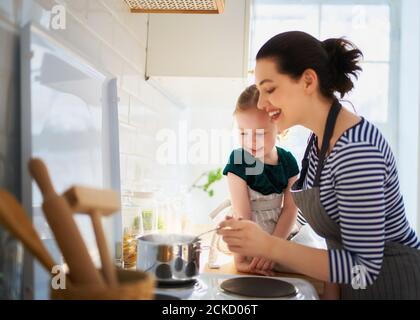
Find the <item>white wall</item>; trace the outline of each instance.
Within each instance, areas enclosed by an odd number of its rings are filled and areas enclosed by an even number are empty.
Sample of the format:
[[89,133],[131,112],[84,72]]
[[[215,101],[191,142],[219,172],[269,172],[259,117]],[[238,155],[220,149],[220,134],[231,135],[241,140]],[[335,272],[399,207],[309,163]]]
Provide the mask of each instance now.
[[30,21],[36,22],[46,29],[50,29],[51,8],[56,4],[63,4],[66,8],[66,29],[51,32],[70,43],[85,56],[117,77],[119,94],[121,101],[119,108],[120,125],[121,171],[122,188],[132,188],[139,184],[140,179],[152,178],[157,184],[168,185],[177,185],[183,177],[183,171],[174,166],[160,166],[156,164],[154,152],[156,148],[156,132],[163,127],[176,127],[180,115],[178,107],[162,95],[144,80],[145,59],[147,28],[146,30],[147,14],[131,14],[122,0],[0,0],[0,187],[4,187],[20,198],[20,140],[19,111],[20,107],[19,50],[19,29]]
[[412,226],[416,228],[420,233],[420,211],[419,202],[420,194],[419,181],[420,151],[419,147],[420,139],[420,133],[419,129],[420,119],[420,22],[419,17],[420,15],[420,2],[417,0],[402,0],[401,31],[401,66],[400,73],[401,77],[400,94],[399,114],[398,151],[399,156],[398,161],[400,178],[401,190],[404,196],[406,211]]
[[[213,145],[210,140],[208,147],[208,163],[202,163],[190,166],[189,176],[191,182],[198,177],[204,172],[208,170],[214,170],[218,168],[223,168],[227,164],[230,153],[232,150],[230,133],[233,126],[233,118],[232,114],[234,109],[234,104],[217,108],[208,108],[199,106],[189,109],[190,117],[190,126],[191,130],[201,130],[213,141]],[[228,190],[226,177],[223,175],[223,179],[214,184],[214,197],[209,197],[204,191],[197,189],[192,192],[192,206],[194,214],[193,221],[197,223],[204,224],[213,223],[208,215],[212,211],[223,201],[230,197]],[[225,132],[228,134],[222,142],[217,143],[217,139],[212,139],[211,138],[211,131],[221,133]],[[234,99],[236,101],[236,93],[231,94],[235,94]],[[207,182],[204,178],[202,182]]]
[[[49,30],[50,12],[53,5],[59,3],[67,7],[67,26],[66,30],[50,31],[70,42],[85,55],[117,77],[121,102],[119,106],[121,151],[121,173],[123,187],[131,187],[142,177],[157,177],[167,181],[175,178],[176,169],[172,168],[168,173],[165,167],[154,166],[155,133],[163,127],[176,127],[180,109],[144,80],[147,14],[130,14],[122,0],[1,0],[0,5],[0,33],[1,37],[0,56],[0,116],[0,156],[8,158],[11,147],[7,145],[13,143],[13,152],[19,150],[18,143],[19,129],[18,125],[19,91],[18,67],[19,63],[18,45],[19,27],[32,20]],[[0,182],[18,193],[16,174],[13,170],[5,170],[4,166],[18,161],[0,161]]]

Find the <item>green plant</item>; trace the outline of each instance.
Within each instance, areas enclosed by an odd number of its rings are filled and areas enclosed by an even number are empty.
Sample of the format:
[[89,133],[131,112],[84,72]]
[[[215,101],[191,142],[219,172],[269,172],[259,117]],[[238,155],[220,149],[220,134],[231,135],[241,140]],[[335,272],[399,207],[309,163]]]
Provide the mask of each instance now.
[[[218,169],[203,172],[199,177],[192,185],[190,188],[190,192],[193,188],[200,189],[201,189],[206,192],[210,196],[208,197],[213,197],[214,195],[214,191],[211,187],[218,181],[222,179],[223,175],[222,174],[222,169],[220,168],[216,168]],[[201,185],[197,184],[202,180],[202,178],[206,176],[207,176],[207,182]]]

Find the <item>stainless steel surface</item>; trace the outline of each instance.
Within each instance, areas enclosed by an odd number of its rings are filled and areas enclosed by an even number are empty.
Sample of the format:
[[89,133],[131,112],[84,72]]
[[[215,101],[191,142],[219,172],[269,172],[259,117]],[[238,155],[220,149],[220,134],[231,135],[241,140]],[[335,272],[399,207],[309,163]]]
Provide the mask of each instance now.
[[137,249],[137,269],[151,273],[155,276],[158,282],[165,283],[174,283],[191,281],[198,276],[200,267],[200,262],[201,242],[194,236],[174,234],[150,234],[138,238]]

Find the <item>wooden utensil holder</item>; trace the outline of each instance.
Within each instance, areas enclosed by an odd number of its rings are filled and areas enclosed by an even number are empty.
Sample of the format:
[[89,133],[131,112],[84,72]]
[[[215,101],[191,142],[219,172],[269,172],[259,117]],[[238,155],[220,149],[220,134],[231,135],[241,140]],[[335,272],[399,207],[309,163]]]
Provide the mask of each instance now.
[[92,286],[76,286],[73,284],[65,289],[51,289],[50,296],[52,300],[150,300],[154,299],[155,279],[150,274],[139,271],[132,271],[117,269],[118,287],[107,288]]

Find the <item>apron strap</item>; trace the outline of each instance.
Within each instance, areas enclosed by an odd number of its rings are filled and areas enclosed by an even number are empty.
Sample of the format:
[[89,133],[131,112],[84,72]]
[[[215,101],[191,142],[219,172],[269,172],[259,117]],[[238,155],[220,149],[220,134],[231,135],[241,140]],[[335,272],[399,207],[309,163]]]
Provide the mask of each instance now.
[[[341,105],[337,99],[335,99],[331,108],[329,112],[324,132],[324,136],[321,149],[318,163],[317,170],[314,182],[313,187],[318,187],[320,183],[320,178],[324,164],[326,154],[328,150],[329,143],[332,137],[333,132],[338,115],[341,109]],[[309,166],[309,154],[312,147],[315,141],[316,135],[312,133],[304,155],[303,160],[302,158],[301,173],[299,179],[293,189],[298,190],[302,190],[305,178],[306,178]]]
[[305,151],[305,153],[301,163],[301,173],[297,182],[296,186],[297,187],[293,189],[300,190],[303,188],[303,184],[306,177],[309,165],[309,154],[313,144],[315,140],[315,134],[311,133],[307,147]]
[[313,187],[319,187],[321,174],[324,166],[325,159],[335,126],[338,115],[341,109],[341,106],[337,99],[335,99],[328,116],[325,128],[324,133],[321,150],[319,156],[319,160],[318,162],[316,175],[314,181]]

